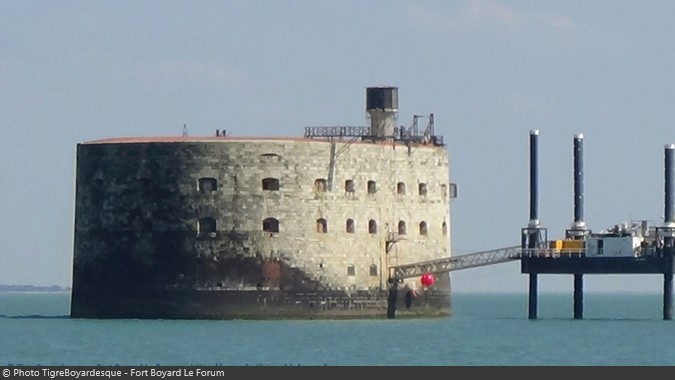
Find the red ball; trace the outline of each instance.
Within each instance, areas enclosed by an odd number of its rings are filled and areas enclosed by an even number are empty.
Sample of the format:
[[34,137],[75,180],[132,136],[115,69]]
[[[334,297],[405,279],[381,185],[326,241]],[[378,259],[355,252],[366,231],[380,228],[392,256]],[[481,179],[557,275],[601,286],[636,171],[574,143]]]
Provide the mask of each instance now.
[[420,280],[421,280],[422,285],[427,286],[432,286],[435,282],[435,278],[433,274],[431,274],[427,273],[427,274],[422,275]]

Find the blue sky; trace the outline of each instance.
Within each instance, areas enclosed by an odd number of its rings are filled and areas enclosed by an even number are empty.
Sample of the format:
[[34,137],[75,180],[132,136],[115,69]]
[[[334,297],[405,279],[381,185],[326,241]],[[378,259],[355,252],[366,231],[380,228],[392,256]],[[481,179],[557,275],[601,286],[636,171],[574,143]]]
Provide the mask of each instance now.
[[[539,216],[550,238],[560,238],[573,221],[573,136],[584,133],[585,222],[595,232],[625,221],[643,219],[662,224],[664,194],[663,145],[675,142],[675,23],[675,1],[496,1],[482,0],[426,1],[375,0],[363,1],[30,1],[0,1],[0,7],[0,151],[2,228],[0,234],[0,284],[71,285],[75,151],[77,143],[106,137],[180,135],[185,124],[190,135],[212,135],[217,128],[239,136],[300,136],[307,125],[366,125],[365,87],[380,85],[399,86],[399,125],[410,126],[414,114],[435,114],[436,133],[444,136],[451,159],[451,181],[458,183],[459,197],[452,202],[452,244],[455,255],[516,245],[529,217],[529,130],[539,129]],[[527,291],[527,279],[516,262],[452,272],[454,291]],[[663,278],[658,275],[585,276],[586,291],[661,291]],[[540,290],[572,292],[572,276],[540,275]]]

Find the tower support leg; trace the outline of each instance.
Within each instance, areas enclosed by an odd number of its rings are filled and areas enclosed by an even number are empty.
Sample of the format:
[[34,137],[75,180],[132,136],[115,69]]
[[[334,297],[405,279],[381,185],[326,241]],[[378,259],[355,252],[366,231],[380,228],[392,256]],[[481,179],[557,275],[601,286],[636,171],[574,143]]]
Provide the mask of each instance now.
[[672,320],[672,312],[673,308],[672,299],[672,289],[673,273],[664,273],[664,283],[663,306],[663,320]]
[[672,249],[666,249],[664,253],[665,262],[664,279],[663,292],[664,290],[663,299],[663,320],[671,320],[673,311],[673,284],[672,286],[673,279],[673,268],[674,262],[673,258]]
[[583,274],[577,272],[574,276],[574,319],[583,319]]
[[530,273],[529,278],[529,293],[528,316],[529,319],[537,319],[537,293],[538,289],[537,278],[537,273]]

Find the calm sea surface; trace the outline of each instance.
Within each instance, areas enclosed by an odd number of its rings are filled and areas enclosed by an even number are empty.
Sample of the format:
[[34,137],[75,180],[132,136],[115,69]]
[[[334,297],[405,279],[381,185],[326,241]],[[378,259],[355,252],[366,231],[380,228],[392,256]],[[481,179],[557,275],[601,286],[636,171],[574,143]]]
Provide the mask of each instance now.
[[584,293],[584,320],[573,319],[573,293],[540,293],[538,300],[538,320],[527,319],[527,294],[489,294],[455,293],[453,297],[454,316],[442,319],[420,320],[392,319],[345,321],[240,321],[166,320],[90,320],[69,318],[69,293],[21,293],[0,293],[0,365],[198,365],[202,366],[225,365],[379,366],[400,365],[420,366],[447,365],[485,366],[498,365],[595,365],[675,365],[675,320],[663,320],[662,294]]

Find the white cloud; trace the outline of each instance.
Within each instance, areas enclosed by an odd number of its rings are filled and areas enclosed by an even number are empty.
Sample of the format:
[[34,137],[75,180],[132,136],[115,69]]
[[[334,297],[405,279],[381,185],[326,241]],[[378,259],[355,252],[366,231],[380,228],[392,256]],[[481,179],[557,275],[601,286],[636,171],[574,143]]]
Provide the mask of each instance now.
[[496,1],[486,0],[472,0],[462,12],[463,14],[463,18],[470,20],[485,20],[511,27],[520,25],[525,21],[526,17],[525,15]]
[[562,31],[571,31],[577,28],[577,23],[570,18],[562,15],[538,15],[539,23],[545,27],[548,27]]
[[498,33],[505,29],[520,32],[540,34],[549,34],[553,33],[560,34],[569,33],[579,28],[577,23],[571,18],[561,14],[554,14],[524,11],[507,6],[500,2],[492,0],[470,0],[461,7],[453,11],[442,11],[418,4],[413,4],[407,7],[408,14],[413,23],[421,28],[439,30],[447,32],[469,32],[478,28],[483,31],[488,30]]
[[436,29],[446,29],[451,27],[456,24],[458,20],[454,17],[437,12],[429,8],[416,4],[412,4],[408,6],[407,12],[414,24],[423,28]]
[[160,63],[155,65],[145,64],[139,67],[137,74],[141,80],[151,82],[188,82],[195,83],[204,82],[208,83],[213,82],[225,82],[228,84],[233,84],[240,81],[241,74],[235,69],[222,65],[211,64],[194,61],[185,60]]

